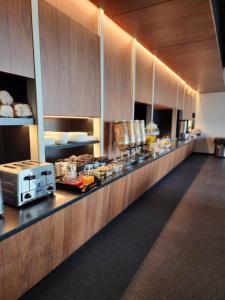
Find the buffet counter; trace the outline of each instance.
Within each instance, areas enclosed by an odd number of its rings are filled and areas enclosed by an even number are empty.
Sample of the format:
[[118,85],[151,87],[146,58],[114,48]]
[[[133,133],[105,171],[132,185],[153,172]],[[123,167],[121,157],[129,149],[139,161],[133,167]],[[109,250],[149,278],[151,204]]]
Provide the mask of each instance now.
[[44,199],[20,209],[5,205],[5,212],[4,216],[0,221],[0,254],[1,262],[0,283],[1,287],[0,292],[0,298],[9,300],[18,298],[33,286],[56,267],[125,209],[140,196],[179,164],[193,152],[194,140],[183,142],[177,142],[173,144],[171,149],[159,156],[149,158],[103,180],[100,186],[85,194],[80,195],[70,192],[58,189],[54,196]]

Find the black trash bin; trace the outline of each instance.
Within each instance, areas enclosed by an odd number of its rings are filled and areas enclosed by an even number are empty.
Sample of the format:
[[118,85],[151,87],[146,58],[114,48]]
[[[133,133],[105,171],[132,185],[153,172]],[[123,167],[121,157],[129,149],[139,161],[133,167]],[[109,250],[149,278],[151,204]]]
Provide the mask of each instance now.
[[216,158],[217,157],[224,158],[225,156],[225,138],[215,138],[214,142],[215,144],[215,150],[214,154]]

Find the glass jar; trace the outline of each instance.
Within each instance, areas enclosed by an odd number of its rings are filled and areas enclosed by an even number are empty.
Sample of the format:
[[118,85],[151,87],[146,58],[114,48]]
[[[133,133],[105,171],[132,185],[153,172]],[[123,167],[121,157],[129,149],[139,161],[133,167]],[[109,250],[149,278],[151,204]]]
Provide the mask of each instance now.
[[125,151],[125,150],[129,149],[130,142],[129,141],[129,137],[127,123],[126,121],[118,121],[114,122],[114,133],[116,142],[118,146],[121,151]]
[[140,124],[138,120],[135,120],[134,123],[134,129],[136,144],[138,146],[140,146],[142,142],[141,133]]
[[129,139],[129,144],[130,148],[134,148],[136,146],[136,142],[134,128],[134,122],[133,120],[129,120],[128,122],[127,120],[127,124]]
[[150,122],[146,127],[146,142],[149,146],[150,145],[156,141],[157,137],[158,135],[159,137],[159,130],[158,126],[154,122]]
[[146,140],[145,127],[145,121],[144,120],[140,120],[139,122],[141,135],[141,142],[144,146],[146,144]]

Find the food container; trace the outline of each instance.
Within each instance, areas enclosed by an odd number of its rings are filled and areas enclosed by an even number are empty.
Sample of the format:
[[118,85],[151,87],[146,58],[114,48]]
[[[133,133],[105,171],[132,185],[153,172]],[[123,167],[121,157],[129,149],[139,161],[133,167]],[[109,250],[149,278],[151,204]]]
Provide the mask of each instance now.
[[80,193],[85,193],[98,186],[101,184],[101,180],[95,176],[91,175],[82,175],[78,177],[78,178],[70,180],[62,180],[57,182],[57,187],[63,189],[72,191]]
[[141,142],[144,146],[146,144],[146,140],[145,127],[145,121],[143,120],[139,120],[140,129],[141,135]]
[[134,128],[134,121],[132,120],[130,120],[126,122],[127,126],[129,139],[129,144],[130,148],[134,148],[136,146],[136,142]]
[[146,130],[146,143],[149,145],[154,144],[156,140],[158,135],[159,135],[159,130],[157,124],[153,123],[155,122],[151,122],[147,125]]
[[138,146],[140,146],[142,142],[141,133],[140,124],[138,120],[135,120],[134,123],[134,129],[136,144]]
[[128,132],[127,123],[126,121],[117,121],[115,122],[114,123],[114,129],[115,139],[118,146],[121,151],[125,151],[125,150],[129,149],[130,142],[129,141],[129,136]]
[[55,173],[56,177],[63,177],[68,175],[68,170],[69,162],[59,161],[61,162],[56,162],[55,165]]

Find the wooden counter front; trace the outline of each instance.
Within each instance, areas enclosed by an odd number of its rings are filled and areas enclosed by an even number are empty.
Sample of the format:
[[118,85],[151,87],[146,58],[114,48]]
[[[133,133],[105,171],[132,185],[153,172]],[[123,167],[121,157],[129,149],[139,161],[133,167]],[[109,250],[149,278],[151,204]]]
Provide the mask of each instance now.
[[180,163],[191,154],[193,150],[194,142],[191,142],[171,152],[135,171],[107,185],[93,193],[31,226],[0,242],[0,300],[13,300],[18,298],[31,288],[88,240],[119,214],[128,206]]

